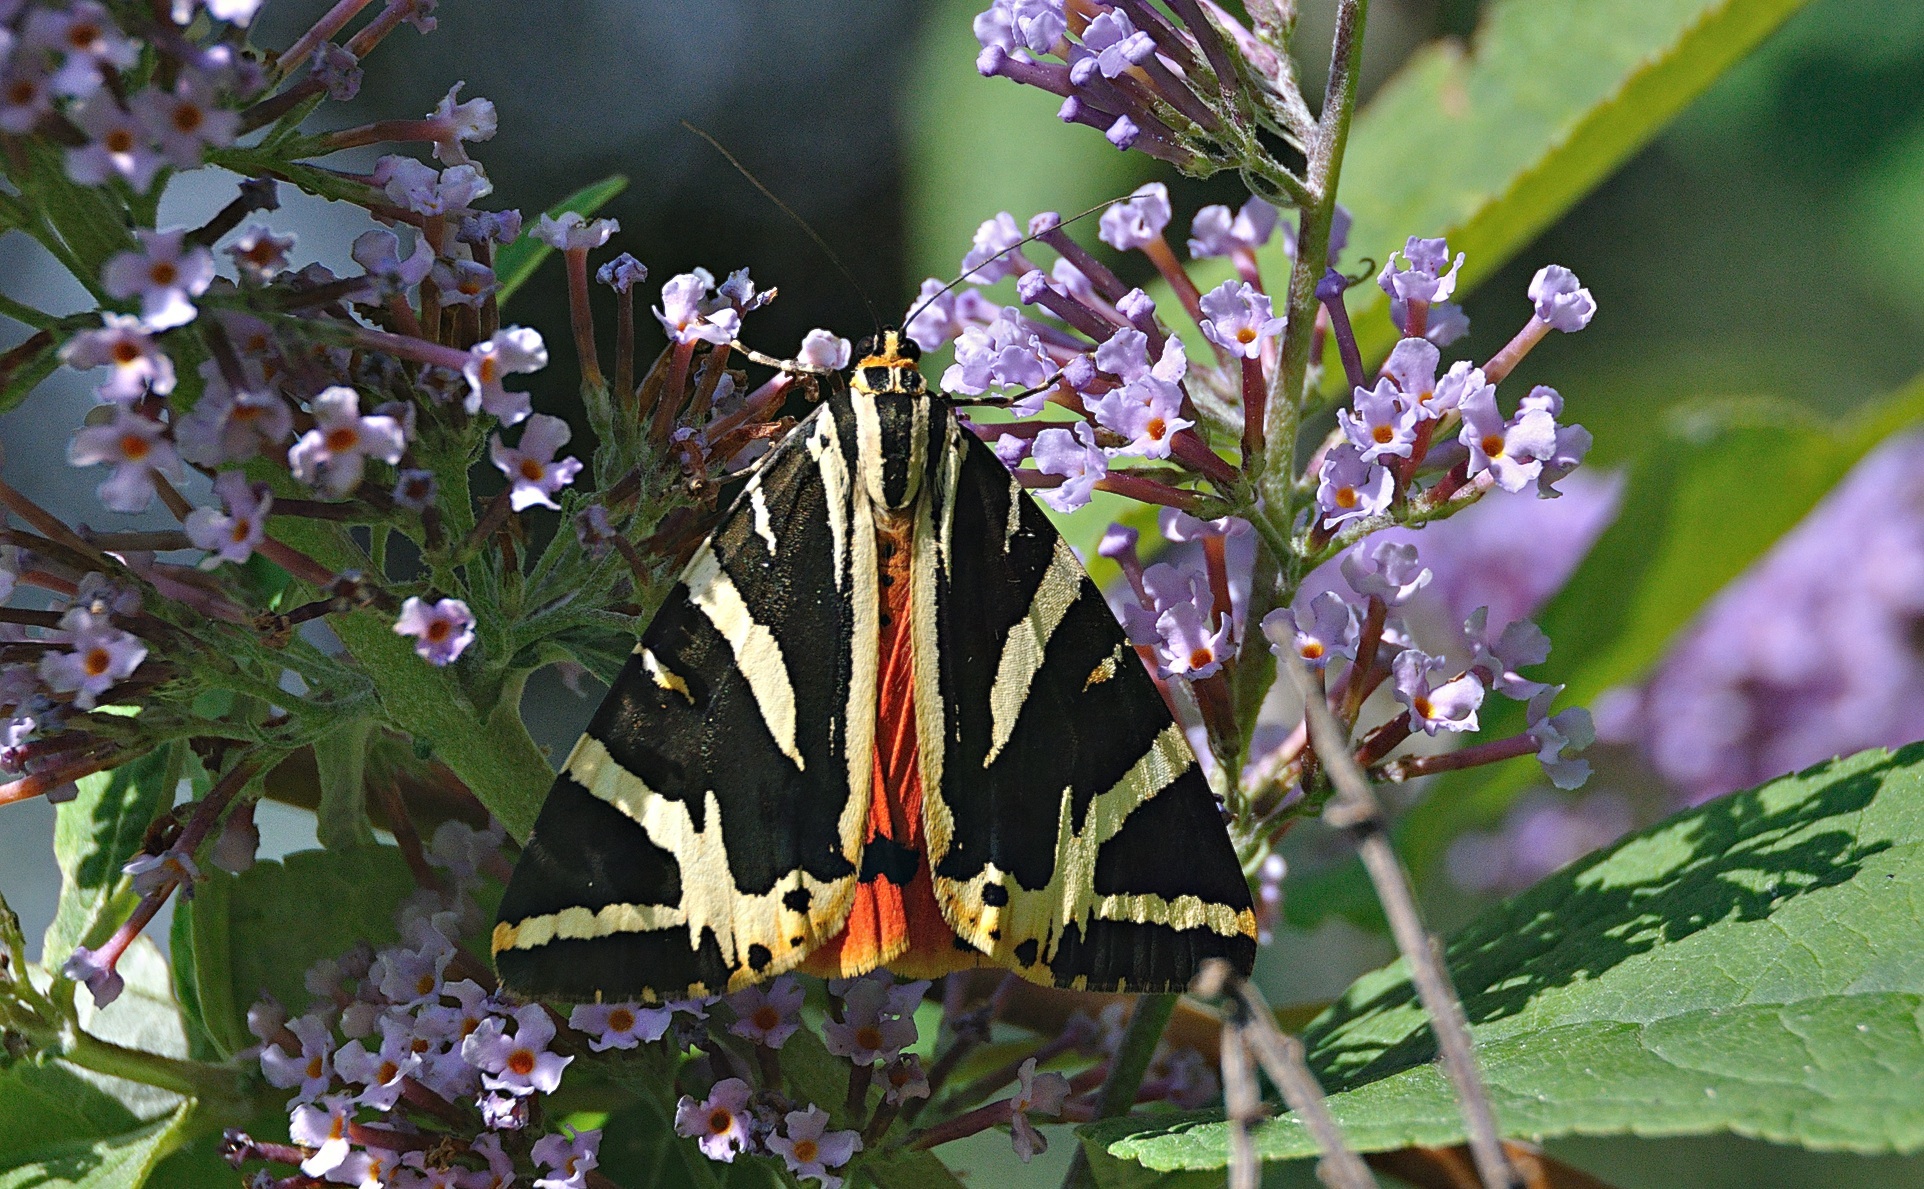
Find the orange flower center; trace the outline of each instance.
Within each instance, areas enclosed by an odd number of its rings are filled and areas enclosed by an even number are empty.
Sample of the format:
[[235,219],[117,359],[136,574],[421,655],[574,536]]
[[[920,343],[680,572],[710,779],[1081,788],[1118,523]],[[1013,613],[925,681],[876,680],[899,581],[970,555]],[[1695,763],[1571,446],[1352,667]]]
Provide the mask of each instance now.
[[430,623],[426,631],[426,638],[429,642],[436,643],[444,642],[450,635],[452,631],[452,626],[448,620],[438,619]]
[[122,436],[119,444],[122,455],[128,461],[137,462],[147,457],[151,451],[151,444],[145,437],[138,434],[129,433]]
[[39,89],[31,79],[22,78],[14,82],[7,91],[8,100],[12,104],[18,106],[24,106],[32,102],[39,95]]
[[1420,717],[1427,718],[1432,717],[1433,705],[1428,697],[1420,695],[1412,699],[1412,707]]
[[80,21],[69,27],[68,42],[74,51],[85,52],[101,38],[100,26],[84,21]]
[[246,541],[251,531],[251,520],[243,517],[236,517],[230,529],[230,540],[238,544]]
[[858,1028],[855,1033],[856,1042],[861,1048],[875,1050],[883,1049],[883,1039],[879,1028],[871,1025]]
[[122,340],[115,344],[112,354],[116,363],[122,366],[130,365],[138,361],[141,357],[141,352],[137,344],[130,341]]
[[543,468],[540,463],[532,459],[522,459],[519,465],[519,470],[523,479],[530,482],[539,483],[543,477]]
[[323,440],[329,452],[338,453],[349,451],[358,443],[359,437],[357,429],[351,426],[343,426],[329,430]]
[[793,1156],[797,1162],[805,1164],[815,1162],[819,1155],[819,1146],[816,1140],[810,1139],[802,1139],[794,1142],[793,1149]]
[[306,1076],[311,1079],[320,1077],[323,1071],[323,1058],[317,1054],[310,1058],[306,1067]]
[[636,1021],[634,1014],[626,1008],[616,1008],[611,1011],[608,1017],[608,1026],[611,1031],[620,1032],[627,1032],[634,1028]]
[[156,286],[173,286],[178,279],[179,274],[176,265],[168,261],[159,261],[152,264],[150,268],[150,278]]
[[751,1015],[751,1023],[758,1029],[764,1032],[770,1031],[779,1025],[781,1021],[780,1013],[771,1005],[764,1004]]
[[103,139],[103,143],[112,154],[125,154],[131,152],[135,146],[135,141],[131,132],[123,128],[116,128],[109,131]]
[[1377,425],[1372,432],[1372,437],[1378,444],[1388,444],[1393,438],[1394,434],[1392,428],[1387,425]]
[[1480,441],[1480,445],[1484,453],[1491,458],[1499,457],[1503,454],[1504,442],[1502,435],[1493,434],[1484,436]]
[[512,1051],[507,1060],[507,1068],[514,1074],[525,1077],[533,1072],[536,1062],[534,1053],[530,1050],[522,1048]]
[[1162,440],[1167,432],[1167,422],[1161,418],[1151,418],[1146,427],[1146,431],[1149,438],[1156,441]]
[[1199,669],[1207,666],[1214,661],[1213,649],[1205,648],[1198,648],[1191,653],[1188,659],[1190,669]]
[[1320,659],[1325,653],[1325,646],[1319,641],[1311,640],[1300,647],[1299,654],[1306,660]]
[[1335,502],[1338,507],[1348,509],[1356,507],[1359,501],[1355,487],[1345,486],[1337,489],[1335,496]]
[[1246,344],[1253,342],[1257,337],[1257,333],[1253,327],[1243,327],[1237,331],[1236,338],[1239,343]]
[[734,1120],[731,1111],[719,1108],[712,1111],[708,1119],[708,1127],[711,1134],[719,1135],[727,1132],[732,1128]]
[[177,131],[190,134],[198,130],[204,123],[204,114],[198,106],[190,103],[184,103],[177,106],[172,115],[172,122]]

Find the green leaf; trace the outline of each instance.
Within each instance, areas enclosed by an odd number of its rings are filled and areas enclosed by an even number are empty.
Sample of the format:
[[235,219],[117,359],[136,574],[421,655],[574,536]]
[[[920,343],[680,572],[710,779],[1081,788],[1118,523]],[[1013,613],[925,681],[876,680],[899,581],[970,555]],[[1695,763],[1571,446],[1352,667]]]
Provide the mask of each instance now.
[[[1668,123],[1685,105],[1801,6],[1806,0],[1506,0],[1489,6],[1468,51],[1456,41],[1437,42],[1416,54],[1358,115],[1343,166],[1339,197],[1355,218],[1345,259],[1383,261],[1411,235],[1448,236],[1452,249],[1468,253],[1459,286],[1465,292],[1496,271]],[[1373,285],[1354,291],[1368,302],[1350,311],[1366,358],[1381,358],[1396,340],[1385,296]],[[1265,263],[1272,276],[1285,275],[1278,242]]]
[[170,1117],[100,1138],[51,1139],[34,1149],[14,1157],[0,1156],[0,1189],[137,1189],[161,1159],[180,1143],[189,1123],[193,1105],[185,1103]]
[[[501,247],[495,259],[495,271],[500,284],[496,300],[504,307],[513,293],[529,280],[554,249],[525,232],[516,240]],[[588,218],[625,190],[629,180],[623,175],[615,174],[580,189],[549,208],[545,214],[555,219],[570,210]]]
[[369,748],[374,738],[375,724],[367,718],[352,719],[315,742],[314,751],[320,787],[320,799],[316,811],[316,835],[324,847],[335,849],[371,846],[375,840],[367,809],[366,768]]
[[165,747],[112,770],[80,779],[76,798],[58,807],[53,849],[62,873],[62,889],[55,915],[44,936],[41,964],[57,971],[77,944],[96,944],[131,911],[135,900],[120,869],[137,853],[145,830],[158,814],[172,805],[183,767],[179,745]]
[[54,333],[42,330],[37,332],[11,350],[0,356],[0,414],[7,413],[17,406],[42,382],[60,366],[59,354],[60,340]]
[[[1680,814],[1574,866],[1486,913],[1453,940],[1447,951],[1504,1135],[1537,1139],[1572,1134],[1696,1135],[1723,1132],[1813,1148],[1873,1153],[1924,1150],[1924,1100],[1914,1090],[1924,1072],[1924,744],[1839,759]],[[1425,1020],[1400,962],[1360,978],[1305,1034],[1311,1060],[1350,1143],[1362,1152],[1461,1142],[1463,1129]],[[1191,1114],[1173,1122],[1140,1118],[1092,1127],[1087,1134],[1113,1155],[1159,1170],[1223,1166],[1225,1129],[1219,1115]],[[1312,1155],[1313,1143],[1292,1116],[1258,1125],[1255,1141],[1267,1160]]]
[[45,227],[29,229],[73,272],[75,280],[97,294],[102,267],[111,256],[134,247],[126,208],[114,200],[112,188],[77,185],[67,177],[62,149],[41,140],[30,140],[26,142],[30,166],[20,179],[28,207],[46,220]]
[[353,849],[300,851],[278,861],[261,861],[240,876],[210,870],[190,907],[192,954],[203,1021],[213,1042],[227,1055],[254,1043],[246,1028],[246,1010],[264,992],[274,996],[293,1013],[299,1013],[310,998],[303,981],[306,970],[319,959],[339,956],[360,940],[378,946],[395,940],[394,911],[416,885],[397,848],[373,846]]

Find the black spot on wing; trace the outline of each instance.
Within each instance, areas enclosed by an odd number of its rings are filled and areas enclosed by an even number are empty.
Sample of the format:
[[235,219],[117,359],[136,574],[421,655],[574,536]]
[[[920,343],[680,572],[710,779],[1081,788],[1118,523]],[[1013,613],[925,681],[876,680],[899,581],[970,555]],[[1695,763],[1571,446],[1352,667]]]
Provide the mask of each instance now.
[[499,919],[510,924],[576,906],[594,911],[610,904],[679,904],[681,897],[680,868],[673,855],[652,842],[640,825],[592,794],[564,773],[553,784],[500,905]]
[[503,951],[495,958],[504,986],[518,995],[572,1001],[651,999],[679,999],[695,984],[705,985],[711,994],[723,991],[731,974],[712,931],[703,930],[699,949],[690,949],[686,928],[623,934],[585,940],[557,940],[532,949]]
[[772,953],[767,947],[759,943],[754,943],[749,946],[747,953],[747,960],[751,970],[759,973],[768,966],[772,959]]
[[805,913],[810,905],[812,897],[810,891],[804,887],[797,887],[784,894],[783,899],[784,906],[794,913]]
[[1227,959],[1245,977],[1253,967],[1256,944],[1253,938],[1240,934],[1227,937],[1205,929],[1178,930],[1165,925],[1092,920],[1085,931],[1072,923],[1059,939],[1057,950],[1048,967],[1058,986],[1074,986],[1080,978],[1087,989],[1144,993],[1185,990],[1204,961],[1215,956]]
[[985,884],[980,895],[984,904],[993,907],[1005,906],[1010,898],[1007,888],[999,884]]
[[1098,849],[1092,886],[1097,894],[1153,894],[1169,899],[1187,895],[1240,910],[1251,905],[1250,893],[1222,822],[1220,811],[1197,765],[1191,767],[1125,819],[1120,831]]

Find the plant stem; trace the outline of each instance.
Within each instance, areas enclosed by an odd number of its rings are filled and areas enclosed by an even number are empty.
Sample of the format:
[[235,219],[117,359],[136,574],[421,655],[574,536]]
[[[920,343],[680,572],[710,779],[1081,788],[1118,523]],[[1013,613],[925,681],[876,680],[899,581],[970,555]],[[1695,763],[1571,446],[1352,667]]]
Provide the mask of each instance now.
[[[1094,1119],[1119,1117],[1130,1109],[1179,999],[1176,994],[1146,994],[1139,997],[1124,1035],[1112,1060],[1097,1101]],[[1084,1148],[1078,1146],[1063,1182],[1064,1189],[1094,1189],[1096,1182]]]
[[1491,1106],[1475,1058],[1471,1033],[1437,941],[1424,925],[1406,875],[1392,845],[1380,809],[1364,773],[1348,750],[1344,730],[1329,710],[1326,699],[1315,696],[1308,670],[1292,655],[1288,656],[1292,673],[1303,692],[1310,740],[1336,790],[1324,814],[1325,822],[1352,835],[1437,1040],[1444,1069],[1453,1086],[1478,1172],[1486,1189],[1520,1189],[1522,1183],[1503,1150]]

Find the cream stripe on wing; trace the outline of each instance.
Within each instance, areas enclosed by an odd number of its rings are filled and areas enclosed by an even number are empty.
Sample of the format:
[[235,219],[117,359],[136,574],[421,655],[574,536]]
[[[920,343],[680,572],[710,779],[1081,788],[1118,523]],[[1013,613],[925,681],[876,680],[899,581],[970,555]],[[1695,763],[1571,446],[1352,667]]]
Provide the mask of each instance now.
[[991,745],[982,765],[986,768],[996,760],[1012,736],[1032,682],[1042,666],[1048,642],[1080,592],[1083,573],[1081,566],[1067,542],[1058,536],[1054,554],[1024,617],[1013,625],[1006,637],[989,697],[991,716]]
[[806,768],[796,743],[796,705],[794,691],[781,649],[771,630],[756,621],[730,577],[722,570],[712,549],[704,545],[684,575],[690,599],[731,646],[738,668],[748,683],[764,721],[778,748],[800,769]]

